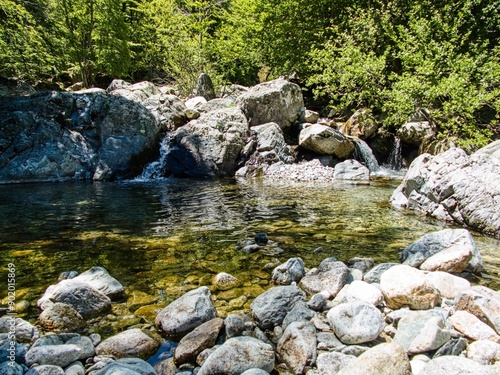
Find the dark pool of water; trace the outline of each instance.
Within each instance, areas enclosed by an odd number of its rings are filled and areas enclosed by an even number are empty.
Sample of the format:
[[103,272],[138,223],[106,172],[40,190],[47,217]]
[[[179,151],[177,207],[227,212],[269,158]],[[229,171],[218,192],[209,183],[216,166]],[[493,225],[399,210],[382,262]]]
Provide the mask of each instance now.
[[[131,291],[136,290],[159,299],[170,300],[198,285],[210,284],[212,277],[219,272],[228,272],[242,281],[242,290],[250,297],[240,305],[248,305],[252,295],[266,289],[273,265],[299,255],[311,269],[323,259],[332,255],[343,261],[355,256],[372,257],[378,262],[397,260],[400,251],[424,234],[449,227],[442,223],[415,215],[398,212],[390,207],[388,200],[398,182],[373,182],[368,186],[329,184],[300,184],[254,180],[195,181],[191,180],[165,179],[147,182],[93,183],[63,183],[0,185],[0,253],[2,268],[0,275],[3,284],[7,283],[6,263],[16,264],[16,282],[20,297],[33,303],[39,298],[47,286],[56,282],[60,272],[71,270],[82,271],[96,265],[103,266]],[[472,233],[485,260],[486,272],[484,282],[498,290],[500,269],[500,241]],[[255,232],[265,232],[276,245],[254,254],[248,254],[234,248],[240,241],[253,236]],[[0,299],[6,296],[6,288],[0,288]],[[313,251],[322,246],[323,252]],[[280,254],[275,247],[283,250]]]

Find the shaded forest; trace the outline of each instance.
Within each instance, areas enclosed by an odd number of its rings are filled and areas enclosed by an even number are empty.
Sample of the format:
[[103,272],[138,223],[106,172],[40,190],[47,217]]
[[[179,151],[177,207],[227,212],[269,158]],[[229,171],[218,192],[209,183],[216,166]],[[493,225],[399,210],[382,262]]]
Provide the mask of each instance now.
[[0,0],[0,76],[19,78],[33,84],[66,86],[79,81],[86,87],[109,83],[114,77],[132,81],[147,80],[177,86],[184,96],[191,93],[200,72],[207,72],[218,86],[233,83],[249,85],[282,76],[299,83],[324,114],[344,120],[359,108],[369,108],[385,127],[396,129],[417,111],[423,110],[438,129],[438,138],[452,140],[470,152],[498,137],[500,106],[500,1],[472,0],[457,1],[405,0],[316,0],[50,0]]

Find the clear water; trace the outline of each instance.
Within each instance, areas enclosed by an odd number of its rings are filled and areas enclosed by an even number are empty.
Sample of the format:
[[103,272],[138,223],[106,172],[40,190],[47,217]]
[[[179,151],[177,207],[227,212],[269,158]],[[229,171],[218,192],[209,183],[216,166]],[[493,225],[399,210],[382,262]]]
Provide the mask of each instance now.
[[[33,312],[35,303],[47,286],[56,282],[61,272],[70,270],[83,271],[95,265],[103,266],[125,286],[128,296],[137,291],[151,298],[152,303],[165,304],[187,291],[200,285],[211,285],[212,278],[219,272],[231,273],[241,281],[240,287],[231,291],[213,293],[221,316],[231,310],[247,308],[254,297],[269,287],[270,274],[275,265],[299,255],[310,268],[317,266],[323,258],[334,256],[343,261],[355,256],[372,257],[376,262],[397,261],[399,252],[424,234],[449,227],[442,223],[391,209],[388,200],[398,181],[375,181],[369,186],[326,184],[299,184],[258,180],[236,180],[203,181],[165,179],[146,182],[135,181],[116,183],[67,183],[0,185],[0,255],[3,265],[0,276],[3,284],[7,283],[6,263],[13,262],[17,269],[16,278],[18,297],[31,303]],[[485,260],[486,272],[481,282],[496,289],[500,288],[500,242],[476,233],[472,233]],[[255,232],[264,232],[277,244],[254,254],[248,254],[235,248],[239,242],[253,237]],[[0,288],[0,299],[6,296],[6,288]],[[319,247],[323,247],[323,252],[313,252]]]

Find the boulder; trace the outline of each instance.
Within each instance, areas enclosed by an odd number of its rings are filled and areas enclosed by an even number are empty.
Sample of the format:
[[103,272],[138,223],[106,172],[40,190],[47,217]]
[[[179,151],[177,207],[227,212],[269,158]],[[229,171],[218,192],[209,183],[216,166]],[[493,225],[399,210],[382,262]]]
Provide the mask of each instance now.
[[363,281],[367,282],[368,283],[375,283],[379,284],[380,282],[381,275],[386,271],[392,267],[398,265],[398,263],[381,263],[372,268],[367,272],[363,275]]
[[79,352],[78,360],[84,360],[91,357],[95,356],[95,349],[91,339],[88,337],[80,335],[76,333],[63,333],[59,334],[53,334],[40,337],[32,346],[30,350],[40,347],[62,347],[68,345],[72,345],[78,348]]
[[87,323],[86,321],[75,308],[68,304],[58,302],[51,305],[40,314],[38,320],[43,328],[48,331],[61,333],[66,332],[83,332],[87,327]]
[[80,281],[88,284],[94,288],[98,290],[107,296],[111,299],[117,299],[123,296],[124,292],[124,288],[122,284],[108,273],[108,272],[104,267],[95,266],[87,270],[74,278],[72,280]]
[[73,344],[65,344],[63,345],[46,345],[33,347],[27,352],[25,357],[27,366],[30,366],[34,364],[43,365],[52,365],[61,367],[65,367],[80,358],[81,354],[81,349],[77,346]]
[[211,354],[202,365],[197,375],[215,375],[220,374],[235,375],[240,374],[249,369],[261,369],[269,373],[274,369],[275,357],[273,346],[251,337],[236,337],[228,340]]
[[327,155],[333,155],[339,158],[346,158],[354,151],[355,147],[353,143],[343,134],[339,131],[333,128],[324,125],[314,124],[305,128],[300,132],[299,139],[299,145],[304,148],[312,151],[318,154]]
[[306,109],[305,112],[304,119],[305,123],[309,123],[312,124],[317,123],[320,117],[319,113],[311,110]]
[[304,107],[302,92],[299,86],[282,79],[278,79],[257,85],[240,95],[236,101],[236,105],[240,107],[246,116],[251,127],[271,122],[277,123],[282,130],[288,128],[303,115]]
[[341,262],[327,258],[321,262],[320,266],[316,269],[312,269],[304,276],[300,282],[300,287],[307,293],[311,295],[322,292],[326,292],[331,296],[336,296],[337,294],[347,282],[350,274],[349,270],[345,264]]
[[356,137],[364,140],[371,137],[376,133],[379,126],[376,120],[373,115],[369,109],[360,109],[355,112],[341,127],[340,130],[343,134]]
[[281,161],[288,164],[295,161],[294,153],[291,148],[285,141],[283,131],[275,122],[265,124],[252,127],[251,131],[255,132],[257,144],[256,145],[256,150],[262,158],[270,164]]
[[37,328],[27,321],[23,320],[23,319],[11,316],[2,316],[0,319],[0,334],[5,333],[7,334],[11,332],[12,322],[14,321],[16,343],[30,343],[36,340],[39,336],[39,332]]
[[[118,82],[114,83],[113,81],[107,90],[110,94],[123,97],[129,100],[142,104],[146,100],[152,96],[161,94],[160,90],[151,82],[147,81],[144,81],[133,84],[129,84]],[[116,87],[116,89],[112,88]]]
[[174,357],[175,364],[178,366],[185,363],[195,363],[197,356],[204,350],[214,346],[221,330],[224,325],[224,321],[220,318],[216,318],[204,323],[196,328],[181,339],[175,350]]
[[235,100],[231,98],[216,98],[196,106],[196,110],[201,114],[201,113],[210,112],[216,110],[227,109],[235,106]]
[[360,280],[356,280],[349,284],[345,285],[335,298],[333,303],[341,304],[347,302],[361,301],[377,306],[383,302],[383,296],[381,291],[376,287],[366,282]]
[[491,365],[500,362],[500,344],[489,340],[478,340],[470,344],[467,349],[467,358],[471,359],[481,364],[486,365]]
[[393,342],[400,345],[410,355],[432,351],[438,349],[451,339],[451,332],[445,328],[445,321],[442,315],[437,310],[428,310],[426,311],[409,311],[406,315],[402,317],[397,326],[397,330]]
[[307,366],[310,366],[316,362],[317,352],[316,348],[317,344],[316,334],[316,330],[313,324],[306,320],[301,320],[289,324],[278,342],[276,351],[280,361],[286,363],[289,369],[295,374],[300,374],[304,373]]
[[305,296],[301,289],[294,285],[290,286],[280,286],[272,288],[261,294],[255,298],[250,307],[253,316],[257,324],[263,329],[273,329],[275,325],[280,325],[283,321],[285,317],[293,308],[297,303],[305,302]]
[[426,277],[429,281],[437,290],[441,296],[441,297],[449,299],[455,299],[460,293],[470,289],[471,285],[469,281],[461,277],[455,276],[445,272],[436,271],[428,273]]
[[247,120],[241,111],[237,108],[222,109],[202,114],[199,118],[177,129],[171,138],[169,146],[164,159],[164,170],[166,175],[195,177],[218,176],[233,176],[237,166],[237,160],[245,144],[248,128]]
[[202,286],[185,294],[177,299],[160,311],[155,320],[156,327],[168,337],[182,336],[189,332],[198,326],[216,317],[216,311],[211,300],[211,295],[210,291],[206,286]]
[[401,262],[405,261],[411,256],[418,253],[422,255],[425,260],[418,268],[428,271],[441,271],[453,273],[458,273],[466,270],[480,275],[483,265],[482,258],[472,237],[469,231],[465,229],[446,229],[439,231],[430,233],[423,236],[418,240],[403,250],[400,256]]
[[100,92],[91,91],[82,93],[50,92],[22,98],[3,98],[0,105],[0,182],[71,180],[91,179],[96,180],[108,180],[129,177],[137,173],[145,165],[150,154],[156,148],[161,126],[144,106],[123,97],[119,97]]
[[412,373],[409,359],[406,353],[399,345],[392,343],[383,343],[385,344],[380,344],[370,349],[351,361],[336,374],[340,375],[411,375]]
[[43,308],[46,301],[58,302],[67,304],[71,306],[84,318],[88,318],[95,317],[109,310],[111,306],[111,300],[104,294],[86,283],[73,279],[67,279],[61,281],[57,284],[48,287],[41,299],[38,300],[37,305],[42,308]]
[[500,335],[500,293],[486,287],[480,286],[475,286],[468,290],[464,291],[457,296],[455,300],[455,308],[458,310],[462,310],[467,311],[473,314],[483,322],[487,324],[494,329]]
[[314,311],[308,308],[307,304],[303,302],[300,302],[295,304],[293,308],[287,313],[282,323],[282,329],[286,329],[291,323],[303,320],[307,320],[308,321],[312,319],[316,315]]
[[117,358],[132,357],[140,358],[145,360],[154,355],[160,346],[158,342],[149,336],[140,329],[135,328],[117,334],[108,338],[100,343],[96,348],[96,355],[112,355]]
[[474,315],[466,311],[459,310],[455,312],[452,316],[448,318],[448,322],[452,325],[454,329],[462,333],[468,338],[472,340],[489,340],[494,341],[500,343],[500,336],[496,333],[494,329],[489,326],[481,321]]
[[245,329],[245,322],[241,316],[236,314],[229,314],[226,318],[224,322],[225,324],[225,328],[226,338],[230,338],[241,335]]
[[213,280],[213,284],[218,290],[222,290],[222,291],[231,289],[240,285],[240,281],[238,279],[228,273],[222,272],[216,275]]
[[[396,208],[408,208],[440,219],[454,221],[461,225],[466,225],[487,234],[500,238],[500,204],[497,198],[500,194],[499,176],[500,172],[500,164],[494,153],[487,150],[480,150],[469,157],[462,149],[453,148],[435,156],[423,153],[413,161],[403,181],[393,194],[390,201]],[[492,150],[496,149],[494,144],[488,147]]]
[[28,375],[64,375],[65,373],[63,369],[59,366],[51,365],[39,365],[41,366],[36,366],[29,369],[26,373]]
[[170,94],[158,94],[150,97],[143,101],[142,104],[154,115],[162,130],[174,130],[188,122],[188,109],[182,100],[177,96]]
[[459,356],[464,352],[468,345],[468,341],[462,337],[458,337],[460,338],[452,339],[447,342],[435,352],[433,358],[436,358],[440,356],[451,355]]
[[[3,362],[0,362],[0,375],[23,375],[25,371],[24,370],[23,366],[15,362],[7,361]],[[62,374],[64,374],[64,372],[61,368]]]
[[347,366],[350,362],[356,358],[355,356],[345,354],[337,352],[324,352],[319,354],[317,360],[317,368],[320,375],[334,375],[338,373],[343,367]]
[[406,305],[415,310],[422,310],[431,309],[439,303],[440,297],[438,292],[428,280],[424,272],[406,265],[398,265],[392,267],[382,274],[380,283],[381,289],[388,307],[394,309],[398,309]]
[[155,369],[148,363],[138,358],[121,358],[108,364],[102,368],[92,373],[94,375],[157,375]]
[[339,180],[358,182],[369,183],[370,179],[370,170],[359,162],[353,159],[349,159],[336,165],[334,169],[334,179]]
[[498,368],[495,369],[493,366],[484,366],[470,359],[454,356],[443,356],[431,360],[423,367],[419,375],[479,375],[477,374],[486,375],[493,375],[498,374]]
[[335,334],[342,343],[350,345],[363,343],[371,341],[377,338],[385,326],[382,314],[377,308],[370,304],[360,301],[350,302],[339,305],[331,309],[327,314],[327,318]]
[[272,275],[272,280],[275,285],[289,285],[293,282],[299,282],[301,278],[305,275],[305,269],[303,260],[300,258],[290,258],[284,263],[278,266],[273,270]]
[[216,95],[215,94],[215,90],[211,79],[210,76],[204,73],[201,73],[198,78],[196,88],[196,96],[200,96],[205,98],[208,101],[215,99]]
[[397,136],[404,142],[413,145],[417,146],[421,144],[424,139],[430,137],[434,134],[434,128],[429,121],[412,121],[404,124],[399,128],[397,132]]

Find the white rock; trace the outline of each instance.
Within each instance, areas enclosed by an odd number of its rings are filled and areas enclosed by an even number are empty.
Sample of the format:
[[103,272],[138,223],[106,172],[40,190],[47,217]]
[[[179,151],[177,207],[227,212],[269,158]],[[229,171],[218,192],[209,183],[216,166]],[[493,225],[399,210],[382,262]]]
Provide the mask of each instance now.
[[454,299],[460,293],[471,288],[470,282],[463,278],[449,274],[450,273],[437,271],[435,272],[431,272],[427,274],[427,278],[431,283],[438,291],[441,296],[448,299]]
[[491,340],[496,342],[500,342],[500,336],[489,326],[481,321],[474,315],[466,311],[456,311],[452,316],[448,318],[448,322],[458,331],[462,333],[467,337],[473,340]]

